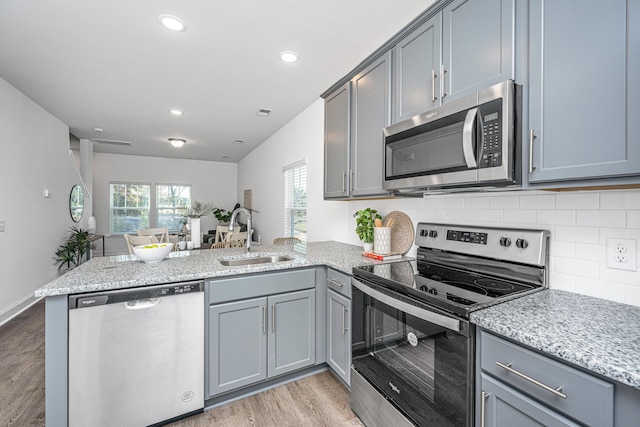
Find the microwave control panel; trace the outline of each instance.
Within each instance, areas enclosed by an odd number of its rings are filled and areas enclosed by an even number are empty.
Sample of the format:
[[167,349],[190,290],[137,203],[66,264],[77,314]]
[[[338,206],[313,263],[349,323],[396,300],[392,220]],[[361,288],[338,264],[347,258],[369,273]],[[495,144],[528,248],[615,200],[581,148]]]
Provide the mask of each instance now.
[[480,161],[479,168],[483,168],[498,167],[502,165],[502,137],[503,130],[501,124],[501,116],[502,100],[495,100],[483,105],[480,109],[480,114],[482,115],[483,133],[483,143]]

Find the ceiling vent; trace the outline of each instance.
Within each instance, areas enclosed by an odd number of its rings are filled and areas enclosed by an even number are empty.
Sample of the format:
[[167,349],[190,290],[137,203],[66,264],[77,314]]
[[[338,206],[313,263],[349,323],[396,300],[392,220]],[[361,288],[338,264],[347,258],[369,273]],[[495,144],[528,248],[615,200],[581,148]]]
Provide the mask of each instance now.
[[256,115],[260,116],[261,117],[267,117],[271,114],[272,110],[270,109],[261,108],[257,111]]

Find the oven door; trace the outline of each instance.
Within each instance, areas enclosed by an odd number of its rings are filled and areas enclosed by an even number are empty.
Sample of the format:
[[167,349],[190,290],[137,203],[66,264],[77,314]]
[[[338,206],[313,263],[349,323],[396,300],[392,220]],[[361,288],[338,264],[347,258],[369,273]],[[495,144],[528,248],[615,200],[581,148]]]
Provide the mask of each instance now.
[[[352,284],[352,368],[358,378],[366,382],[368,386],[360,386],[352,379],[351,399],[352,409],[369,426],[382,425],[395,416],[386,414],[385,405],[394,409],[413,424],[428,426],[471,426],[473,413],[474,371],[474,341],[473,326],[468,322],[371,282],[353,278]],[[385,397],[376,401],[376,397],[366,394],[380,394]]]

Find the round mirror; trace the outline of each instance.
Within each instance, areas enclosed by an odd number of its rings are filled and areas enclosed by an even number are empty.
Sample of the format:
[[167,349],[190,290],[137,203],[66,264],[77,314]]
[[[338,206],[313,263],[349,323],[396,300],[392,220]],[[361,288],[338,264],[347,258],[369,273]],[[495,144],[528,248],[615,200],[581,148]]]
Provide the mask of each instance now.
[[69,202],[70,215],[71,215],[73,221],[77,223],[82,218],[84,206],[84,196],[82,188],[80,185],[74,185],[71,191]]

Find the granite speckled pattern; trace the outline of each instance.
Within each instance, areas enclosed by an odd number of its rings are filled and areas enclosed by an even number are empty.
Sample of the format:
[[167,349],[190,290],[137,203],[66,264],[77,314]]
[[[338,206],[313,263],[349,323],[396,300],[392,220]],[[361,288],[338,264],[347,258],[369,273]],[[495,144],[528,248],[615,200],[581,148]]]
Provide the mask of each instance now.
[[[246,256],[244,248],[224,249],[211,249],[177,252],[171,253],[168,258],[158,263],[146,264],[133,255],[128,255],[94,258],[35,291],[35,297],[41,297],[82,293],[202,279],[321,265],[325,265],[351,275],[353,267],[365,264],[377,264],[381,262],[362,257],[362,247],[338,242],[317,242],[313,243],[282,246],[256,246],[252,248],[252,253]],[[257,257],[264,255],[288,255],[294,260],[270,264],[260,264],[238,267],[223,266],[218,260],[226,258]]]
[[640,389],[640,307],[633,306],[559,290],[548,290],[500,304],[471,314],[471,321],[481,327],[614,380],[633,387]]

